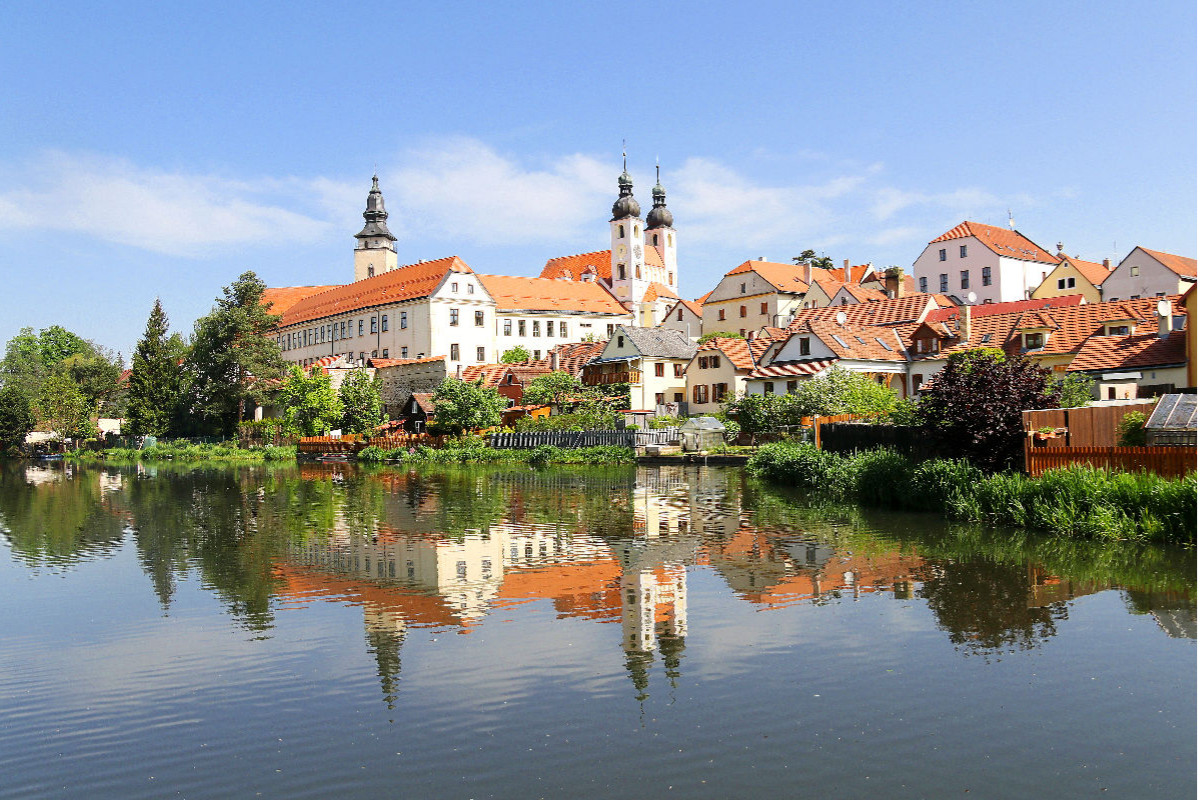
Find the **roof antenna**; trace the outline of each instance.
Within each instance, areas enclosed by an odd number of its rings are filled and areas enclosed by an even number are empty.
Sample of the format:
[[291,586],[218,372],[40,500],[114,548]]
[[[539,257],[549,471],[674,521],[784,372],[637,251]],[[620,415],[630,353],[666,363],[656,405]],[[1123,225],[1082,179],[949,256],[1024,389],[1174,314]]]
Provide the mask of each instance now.
[[1015,230],[1015,224],[1012,213],[1012,212],[1010,207],[1008,211],[1009,219],[1009,224],[1010,230]]

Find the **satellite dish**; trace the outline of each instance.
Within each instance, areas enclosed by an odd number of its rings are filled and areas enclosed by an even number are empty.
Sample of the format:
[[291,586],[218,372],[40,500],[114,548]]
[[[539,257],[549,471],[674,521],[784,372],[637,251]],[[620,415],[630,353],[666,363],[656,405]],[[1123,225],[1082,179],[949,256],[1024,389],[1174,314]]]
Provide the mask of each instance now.
[[847,320],[847,314],[843,311],[838,311],[836,315],[836,321],[839,326],[844,326]]
[[1171,310],[1171,306],[1169,302],[1165,300],[1159,300],[1156,306],[1157,314],[1161,317],[1166,317],[1170,316]]
[[972,291],[968,293],[967,298],[969,304],[975,304],[977,300],[977,296],[975,292]]

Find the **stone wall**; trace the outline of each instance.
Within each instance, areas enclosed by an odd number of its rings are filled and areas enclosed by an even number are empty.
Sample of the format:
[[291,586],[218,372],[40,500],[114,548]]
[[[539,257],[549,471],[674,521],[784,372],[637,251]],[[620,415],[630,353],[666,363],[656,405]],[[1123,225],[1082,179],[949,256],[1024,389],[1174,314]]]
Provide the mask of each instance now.
[[381,396],[388,419],[398,419],[402,417],[403,405],[412,393],[433,392],[439,387],[448,375],[445,359],[420,363],[392,365],[378,368],[376,374],[380,383]]

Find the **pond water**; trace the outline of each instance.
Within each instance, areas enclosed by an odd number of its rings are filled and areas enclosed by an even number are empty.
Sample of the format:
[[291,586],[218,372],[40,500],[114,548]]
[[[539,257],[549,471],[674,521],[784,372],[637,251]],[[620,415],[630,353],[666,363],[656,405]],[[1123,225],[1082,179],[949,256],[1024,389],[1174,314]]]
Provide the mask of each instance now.
[[1194,551],[1071,542],[949,525],[934,517],[812,506],[804,498],[759,486],[735,469],[688,467],[532,470],[520,468],[357,469],[350,466],[95,469],[9,465],[0,474],[0,797],[407,797],[422,798],[879,796],[892,797],[1194,797],[1196,792],[1196,596]]

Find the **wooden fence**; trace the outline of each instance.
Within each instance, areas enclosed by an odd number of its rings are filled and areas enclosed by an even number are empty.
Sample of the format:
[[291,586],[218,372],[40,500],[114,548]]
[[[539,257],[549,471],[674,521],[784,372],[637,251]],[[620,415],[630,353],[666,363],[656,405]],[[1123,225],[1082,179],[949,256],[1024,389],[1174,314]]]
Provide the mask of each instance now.
[[567,431],[516,432],[493,433],[490,438],[491,447],[499,449],[528,449],[544,445],[565,448],[577,448],[599,446],[637,447],[639,433],[655,434],[657,431],[640,432],[632,429],[622,430]]
[[1124,416],[1130,413],[1139,412],[1149,416],[1158,401],[1148,401],[1143,403],[1133,403],[1120,405],[1094,406],[1066,409],[1047,409],[1022,412],[1023,426],[1026,432],[1035,432],[1042,428],[1067,429],[1067,434],[1046,440],[1045,448],[1056,449],[1067,447],[1115,447],[1118,443],[1118,427]]
[[409,434],[391,434],[370,438],[366,444],[386,450],[393,450],[403,448],[408,449],[423,446],[439,449],[444,448],[448,436],[442,435],[432,435],[427,433]]
[[1025,445],[1025,457],[1026,473],[1035,477],[1050,469],[1065,467],[1074,464],[1086,464],[1098,468],[1130,472],[1145,470],[1169,478],[1181,477],[1196,469],[1197,449],[1193,447],[1174,446],[1146,447],[1107,447],[1085,446],[1035,447],[1027,438]]

